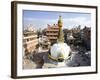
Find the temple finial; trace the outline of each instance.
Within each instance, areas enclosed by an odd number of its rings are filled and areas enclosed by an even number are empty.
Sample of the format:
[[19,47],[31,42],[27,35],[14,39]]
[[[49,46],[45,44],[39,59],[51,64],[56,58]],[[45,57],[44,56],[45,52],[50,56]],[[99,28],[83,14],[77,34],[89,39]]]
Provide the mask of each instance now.
[[59,16],[58,25],[59,28],[58,39],[57,41],[60,42],[64,42],[64,35],[62,29],[62,25],[63,27],[61,16]]
[[61,15],[59,16],[58,25],[60,27],[62,27],[62,20]]

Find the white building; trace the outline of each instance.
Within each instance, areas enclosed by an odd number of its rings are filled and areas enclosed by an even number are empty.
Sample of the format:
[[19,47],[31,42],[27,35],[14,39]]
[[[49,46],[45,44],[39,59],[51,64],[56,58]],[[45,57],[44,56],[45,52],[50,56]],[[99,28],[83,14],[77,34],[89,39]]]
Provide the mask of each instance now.
[[28,29],[23,32],[23,45],[25,49],[25,53],[26,53],[29,52],[27,53],[33,52],[36,48],[37,43],[38,45],[38,40],[36,31],[34,31],[30,26]]

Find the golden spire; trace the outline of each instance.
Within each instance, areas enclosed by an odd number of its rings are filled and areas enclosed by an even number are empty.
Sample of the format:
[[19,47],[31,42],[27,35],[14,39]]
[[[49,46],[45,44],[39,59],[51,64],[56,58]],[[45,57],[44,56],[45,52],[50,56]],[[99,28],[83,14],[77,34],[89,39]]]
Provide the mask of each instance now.
[[58,25],[60,27],[62,27],[62,21],[61,16],[59,16]]
[[63,27],[61,16],[59,16],[58,25],[59,28],[58,39],[57,41],[60,42],[64,42],[64,35],[62,29],[62,25]]

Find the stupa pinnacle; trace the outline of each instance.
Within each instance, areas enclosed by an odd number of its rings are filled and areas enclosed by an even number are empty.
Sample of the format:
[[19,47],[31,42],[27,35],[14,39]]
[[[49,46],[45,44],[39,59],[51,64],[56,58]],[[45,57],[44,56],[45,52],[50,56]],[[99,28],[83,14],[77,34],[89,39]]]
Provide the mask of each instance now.
[[[60,15],[59,17],[58,24],[59,30],[59,34],[57,39],[57,43],[53,44],[53,47],[52,45],[50,51],[51,55],[49,55],[49,58],[53,60],[53,61],[57,61],[54,63],[58,63],[56,64],[59,65],[59,61],[60,63],[61,61],[63,66],[63,62],[68,56],[70,51],[70,47],[65,43],[64,42],[64,35],[62,29],[63,25],[62,20]],[[66,65],[64,62],[64,67]]]
[[62,21],[61,16],[59,16],[58,25],[59,29],[58,38],[57,42],[64,42],[64,35],[62,29],[63,25]]

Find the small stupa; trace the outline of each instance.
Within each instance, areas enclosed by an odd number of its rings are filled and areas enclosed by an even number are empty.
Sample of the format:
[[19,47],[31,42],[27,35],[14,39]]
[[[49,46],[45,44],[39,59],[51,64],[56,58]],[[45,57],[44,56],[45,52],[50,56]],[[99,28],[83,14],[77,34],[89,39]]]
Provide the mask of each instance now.
[[59,16],[58,24],[59,30],[58,36],[57,43],[53,44],[53,46],[51,46],[50,53],[51,53],[50,58],[55,61],[57,62],[61,62],[65,60],[68,56],[70,51],[70,47],[65,43],[64,42],[64,38],[63,29],[62,31],[63,24],[61,16]]

